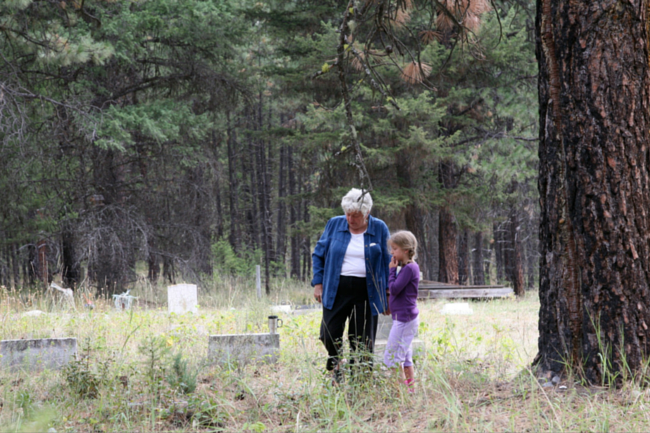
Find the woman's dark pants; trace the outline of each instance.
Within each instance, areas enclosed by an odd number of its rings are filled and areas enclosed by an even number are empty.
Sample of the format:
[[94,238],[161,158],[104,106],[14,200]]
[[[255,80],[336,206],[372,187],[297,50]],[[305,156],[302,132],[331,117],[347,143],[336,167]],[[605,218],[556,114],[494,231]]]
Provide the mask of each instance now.
[[323,308],[323,316],[320,333],[320,340],[324,343],[329,355],[326,366],[327,370],[333,370],[340,361],[343,334],[346,322],[349,318],[348,338],[352,354],[350,364],[357,362],[372,366],[372,355],[378,323],[378,316],[373,316],[368,296],[366,279],[357,277],[341,276],[334,304],[332,310]]

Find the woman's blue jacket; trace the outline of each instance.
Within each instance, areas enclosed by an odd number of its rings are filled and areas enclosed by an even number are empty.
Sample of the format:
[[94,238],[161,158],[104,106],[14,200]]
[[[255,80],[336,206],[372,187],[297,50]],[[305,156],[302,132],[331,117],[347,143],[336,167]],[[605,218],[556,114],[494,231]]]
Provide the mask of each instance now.
[[[340,275],[344,258],[351,236],[345,216],[337,216],[329,220],[323,233],[312,254],[313,266],[313,273],[312,286],[323,284],[323,306],[328,309],[333,309],[339,283]],[[364,235],[364,241],[366,265],[366,277],[369,300],[372,306],[373,315],[383,313],[388,306],[386,294],[388,285],[389,265],[391,258],[388,248],[389,231],[386,225],[382,220],[368,216],[368,227]]]

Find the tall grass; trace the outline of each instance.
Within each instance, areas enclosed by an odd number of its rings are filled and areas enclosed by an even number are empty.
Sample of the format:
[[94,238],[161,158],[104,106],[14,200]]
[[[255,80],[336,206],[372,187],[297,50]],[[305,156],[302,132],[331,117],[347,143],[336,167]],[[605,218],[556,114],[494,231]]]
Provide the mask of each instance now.
[[[231,370],[212,364],[207,357],[207,335],[219,333],[266,332],[266,317],[275,303],[310,303],[311,288],[294,282],[275,282],[272,298],[257,299],[254,282],[223,279],[199,291],[200,308],[198,315],[171,315],[166,312],[164,288],[139,286],[131,292],[143,301],[130,312],[115,311],[110,300],[95,299],[95,310],[84,309],[78,299],[76,311],[68,308],[51,298],[4,291],[0,298],[0,338],[77,337],[84,355],[83,374],[12,372],[0,371],[0,431],[56,430],[61,431],[422,431],[604,431],[611,430],[644,431],[650,429],[650,396],[634,382],[622,389],[586,388],[571,380],[561,383],[568,388],[544,387],[528,367],[536,353],[538,304],[532,292],[523,301],[503,300],[472,302],[473,316],[441,316],[443,301],[421,303],[420,337],[426,348],[416,362],[416,394],[407,394],[390,373],[377,366],[372,374],[334,386],[324,371],[326,352],[317,338],[321,314],[293,315],[279,313],[286,324],[281,330],[281,352],[278,365],[251,365]],[[89,377],[102,378],[92,383],[98,387],[96,395],[77,391]],[[24,312],[38,307],[47,313],[29,318]]]

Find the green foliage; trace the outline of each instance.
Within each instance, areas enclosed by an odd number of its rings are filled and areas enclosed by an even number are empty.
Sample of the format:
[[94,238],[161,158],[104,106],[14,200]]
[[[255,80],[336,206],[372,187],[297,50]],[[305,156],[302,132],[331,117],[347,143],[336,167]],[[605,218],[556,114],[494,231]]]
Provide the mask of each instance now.
[[104,377],[99,373],[92,369],[89,358],[87,356],[85,359],[75,360],[71,361],[63,370],[63,375],[66,383],[72,394],[83,399],[94,399],[98,397],[100,388],[104,382]]
[[179,352],[173,355],[171,360],[171,364],[167,378],[168,383],[174,388],[179,390],[184,394],[191,394],[196,390],[198,371],[189,366],[188,361],[184,359],[182,353]]
[[163,336],[150,334],[140,344],[138,348],[138,352],[145,357],[144,364],[144,377],[152,397],[158,399],[160,396],[163,380],[166,375],[166,361],[169,354],[169,348],[166,340]]
[[232,245],[227,240],[220,240],[212,245],[212,252],[216,268],[221,272],[232,275],[250,276],[255,275],[255,266],[262,262],[262,252],[258,250],[253,251],[247,250],[237,255],[233,249]]

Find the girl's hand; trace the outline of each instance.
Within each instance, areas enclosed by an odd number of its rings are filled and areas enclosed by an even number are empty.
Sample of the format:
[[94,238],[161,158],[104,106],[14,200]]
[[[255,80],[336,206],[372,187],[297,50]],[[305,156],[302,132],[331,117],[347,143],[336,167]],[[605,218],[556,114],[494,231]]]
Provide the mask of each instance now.
[[391,258],[391,262],[389,264],[389,268],[396,268],[398,266],[398,262],[396,258],[394,256]]

